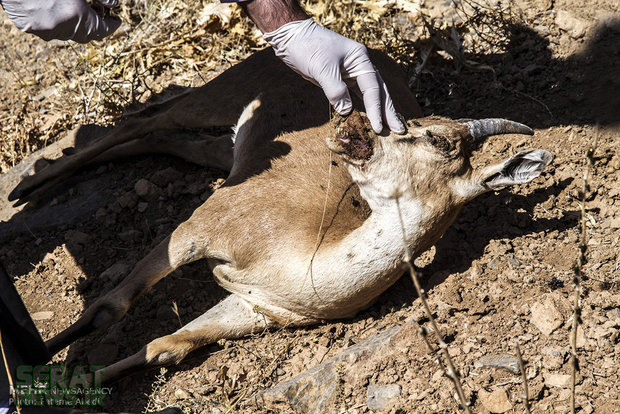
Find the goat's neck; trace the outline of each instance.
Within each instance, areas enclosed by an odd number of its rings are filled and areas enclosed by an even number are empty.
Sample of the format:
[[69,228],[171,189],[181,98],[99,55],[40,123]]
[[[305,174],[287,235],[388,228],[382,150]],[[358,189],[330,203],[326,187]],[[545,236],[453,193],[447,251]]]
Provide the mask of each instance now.
[[372,212],[366,221],[358,228],[342,239],[336,247],[337,255],[343,262],[362,267],[366,266],[377,274],[381,274],[398,265],[405,259],[406,249],[417,244],[420,238],[424,238],[429,226],[430,215],[429,208],[419,199],[407,194],[391,197],[385,194],[380,194],[376,191],[368,191],[362,184],[360,193],[366,200],[371,208]]
[[414,244],[423,231],[425,223],[429,216],[428,208],[423,201],[408,194],[400,194],[393,192],[386,194],[379,194],[374,191],[370,192],[360,187],[362,197],[366,199],[372,211],[370,216],[360,230],[381,235],[375,239],[379,245],[391,244],[389,248],[403,253],[401,259],[404,259],[405,249],[405,243],[408,247]]
[[[403,235],[404,230],[407,248],[414,246],[418,247],[418,240],[425,237],[426,225],[430,216],[423,202],[407,196],[400,196],[398,200],[386,198],[376,199],[370,198],[366,200],[374,210],[362,225],[347,235],[339,242],[324,250],[319,250],[313,265],[313,289],[309,290],[308,301],[316,300],[315,307],[320,308],[326,306],[322,298],[328,296],[333,299],[324,314],[334,311],[332,302],[338,306],[337,316],[351,315],[368,305],[371,300],[397,280],[403,272],[402,262],[406,259],[406,250]],[[320,292],[315,297],[314,292]]]

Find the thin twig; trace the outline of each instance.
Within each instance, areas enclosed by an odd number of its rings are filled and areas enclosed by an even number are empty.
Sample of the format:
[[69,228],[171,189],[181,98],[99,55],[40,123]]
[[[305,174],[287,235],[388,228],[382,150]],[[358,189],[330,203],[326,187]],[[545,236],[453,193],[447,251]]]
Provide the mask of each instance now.
[[524,393],[524,403],[527,413],[530,414],[530,404],[528,384],[525,368],[525,364],[523,360],[522,355],[518,341],[516,341],[515,344],[519,365],[520,370],[522,378]]
[[425,292],[421,285],[416,271],[411,263],[412,259],[410,251],[407,242],[404,223],[399,202],[399,197],[396,197],[395,199],[402,231],[404,248],[405,248],[405,258],[404,262],[410,273],[417,293],[423,305],[423,307],[434,331],[441,350],[448,366],[447,375],[452,381],[455,387],[463,409],[467,414],[471,414],[462,386],[459,379],[459,374],[448,351],[446,344],[431,311],[425,296]]
[[16,409],[18,414],[21,414],[21,410],[14,385],[13,381],[10,367],[7,360],[3,343],[1,329],[0,332],[0,348],[2,355],[5,368],[9,382],[10,387],[14,401]]
[[510,92],[527,98],[532,100],[540,105],[548,112],[549,116],[553,118],[553,114],[549,108],[544,102],[539,99],[527,94],[514,89],[503,87],[503,89]]
[[583,278],[583,267],[586,263],[587,243],[586,210],[586,201],[589,185],[590,172],[594,165],[594,154],[598,141],[600,129],[598,125],[597,126],[593,144],[586,150],[586,161],[581,192],[580,219],[580,229],[581,233],[579,245],[579,256],[576,264],[574,268],[575,272],[574,282],[575,286],[573,305],[573,317],[572,330],[570,339],[571,345],[571,413],[575,414],[576,410],[576,379],[579,368],[579,362],[577,352],[577,333],[581,320],[581,305],[580,301],[582,292],[581,281]]

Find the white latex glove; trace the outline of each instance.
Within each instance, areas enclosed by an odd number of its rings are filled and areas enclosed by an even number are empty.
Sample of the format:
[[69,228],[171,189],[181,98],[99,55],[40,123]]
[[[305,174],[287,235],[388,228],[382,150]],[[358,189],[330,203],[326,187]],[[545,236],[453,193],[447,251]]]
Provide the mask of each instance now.
[[285,24],[274,31],[263,34],[264,38],[273,48],[277,56],[292,69],[306,79],[321,87],[329,101],[340,115],[348,115],[352,109],[352,103],[349,92],[343,78],[355,78],[362,93],[367,115],[375,132],[381,133],[384,120],[389,129],[397,133],[405,133],[405,128],[395,110],[385,84],[371,62],[366,47],[352,40],[342,36],[319,25],[311,19],[295,21]]
[[[57,39],[64,40],[73,40],[79,43],[86,43],[92,40],[100,40],[114,32],[120,26],[121,20],[115,17],[100,17],[95,10],[84,0],[0,0],[1,4],[10,20],[22,31],[34,34],[45,40]],[[99,5],[110,8],[118,4],[118,0],[98,0]]]

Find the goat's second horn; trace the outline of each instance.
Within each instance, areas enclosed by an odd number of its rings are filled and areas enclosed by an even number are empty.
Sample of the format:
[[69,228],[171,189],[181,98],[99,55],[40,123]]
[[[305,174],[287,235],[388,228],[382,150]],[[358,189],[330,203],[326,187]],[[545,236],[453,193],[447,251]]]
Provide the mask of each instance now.
[[473,120],[465,122],[464,123],[468,128],[470,134],[474,140],[493,135],[506,134],[522,134],[533,135],[533,130],[526,125],[505,119],[499,118],[487,118],[489,119]]

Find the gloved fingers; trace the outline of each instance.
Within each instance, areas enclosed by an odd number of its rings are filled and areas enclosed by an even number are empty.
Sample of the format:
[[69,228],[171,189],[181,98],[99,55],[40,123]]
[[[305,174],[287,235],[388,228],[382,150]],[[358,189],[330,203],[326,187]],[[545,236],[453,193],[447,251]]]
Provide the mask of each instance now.
[[377,76],[382,89],[382,97],[383,103],[382,110],[383,118],[387,124],[388,128],[392,131],[398,134],[403,134],[406,132],[406,128],[402,121],[403,118],[399,115],[395,109],[391,98],[389,92],[385,83],[382,79],[379,73],[377,72]]
[[381,108],[382,104],[381,93],[381,88],[379,82],[375,73],[367,73],[357,77],[357,83],[363,95],[363,99],[366,113],[374,131],[379,134],[382,131],[383,127]]
[[345,38],[343,39],[348,45],[348,51],[342,63],[343,69],[343,74],[345,78],[356,78],[362,75],[367,74],[375,73],[376,71],[370,59],[366,46],[352,40]]
[[389,129],[394,132],[401,134],[405,132],[405,128],[398,116],[394,108],[393,104],[386,86],[378,72],[364,74],[357,77],[357,82],[363,97],[366,113],[375,132],[380,134],[383,129],[383,121],[385,120]]
[[85,6],[81,11],[84,16],[79,22],[78,26],[75,27],[75,30],[71,39],[79,43],[86,43],[92,40],[100,40],[114,32],[121,25],[121,21],[119,18],[110,16],[108,17],[102,17],[98,15],[96,11],[86,4]]
[[339,114],[344,116],[349,114],[352,109],[352,101],[346,84],[341,77],[340,71],[336,68],[334,72],[327,76],[323,75],[321,76],[313,77],[315,80],[323,90],[328,100]]

